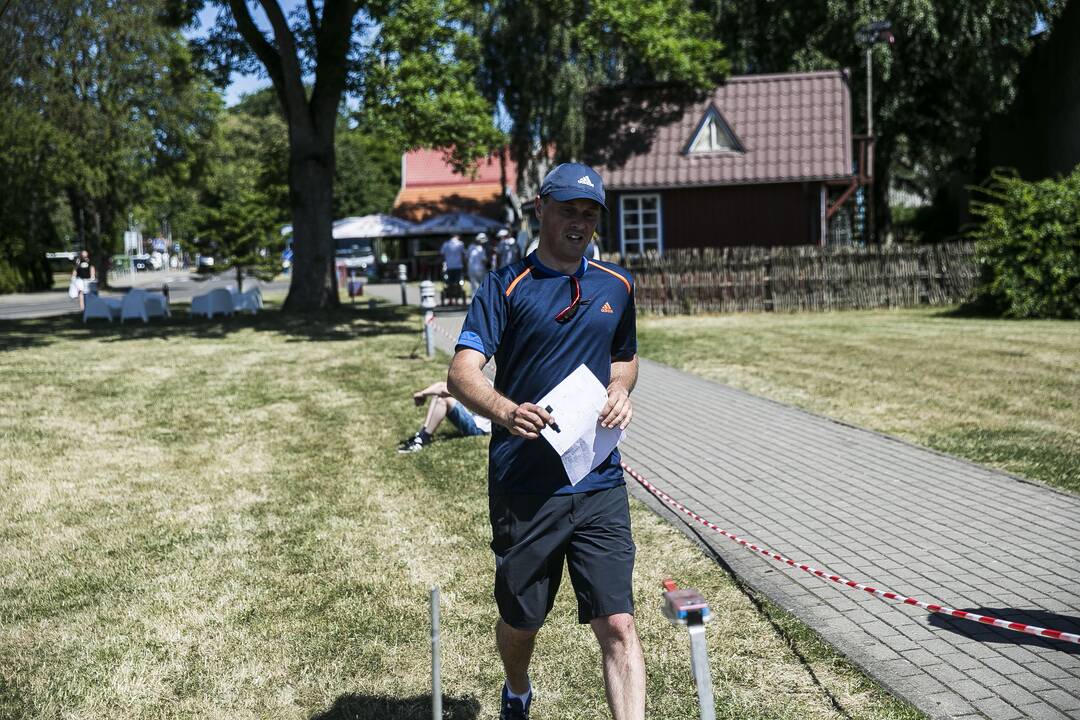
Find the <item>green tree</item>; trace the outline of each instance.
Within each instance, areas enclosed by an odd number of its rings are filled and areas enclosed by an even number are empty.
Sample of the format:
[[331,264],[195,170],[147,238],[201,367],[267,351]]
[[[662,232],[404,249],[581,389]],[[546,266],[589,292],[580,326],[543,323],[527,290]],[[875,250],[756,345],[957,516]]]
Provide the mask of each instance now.
[[850,68],[856,132],[866,129],[864,48],[855,43],[856,30],[871,20],[888,19],[897,40],[893,46],[878,45],[873,48],[876,206],[883,211],[878,218],[888,223],[887,190],[892,183],[928,198],[947,188],[957,174],[970,172],[982,122],[1010,102],[1019,65],[1032,47],[1031,31],[1039,17],[1053,23],[1064,3],[1047,0],[960,0],[956,2],[917,1],[792,3],[770,2],[732,3],[721,0],[698,0],[699,6],[713,16],[716,33],[729,49],[734,73],[758,73]]
[[43,119],[44,94],[41,90],[43,69],[42,58],[50,52],[50,40],[63,31],[65,17],[54,4],[17,3],[4,5],[0,10],[0,97],[0,162],[0,293],[39,290],[51,286],[52,278],[44,253],[61,248],[56,219],[65,206],[60,198],[62,166],[54,150],[59,140],[56,130]]
[[390,212],[400,186],[402,148],[384,137],[360,127],[340,129],[336,146],[336,168],[333,212],[336,219],[347,217]]
[[[205,46],[225,66],[252,67],[254,58],[273,82],[288,129],[290,207],[293,229],[294,264],[286,310],[312,311],[337,305],[338,301],[331,230],[339,106],[347,87],[360,99],[363,114],[401,145],[426,144],[437,146],[455,144],[456,157],[464,164],[483,154],[498,137],[491,123],[492,109],[467,80],[472,69],[461,50],[476,50],[459,25],[465,6],[458,0],[395,0],[362,4],[353,0],[324,0],[320,7],[313,0],[289,19],[276,0],[259,0],[272,30],[272,39],[257,26],[245,0],[218,0],[230,10],[220,16],[218,26]],[[304,75],[313,77],[309,91],[305,86]]]
[[260,116],[243,111],[256,106],[242,103],[226,112],[208,152],[208,168],[198,199],[198,215],[195,224],[195,246],[200,252],[221,259],[215,270],[233,270],[238,290],[242,290],[244,274],[252,274],[264,280],[271,280],[281,269],[280,256],[283,245],[280,229],[288,217],[286,170],[287,154],[287,135],[284,123],[277,113]]
[[[360,124],[354,116],[343,107],[339,114],[335,143],[335,166],[333,216],[335,220],[345,217],[389,212],[400,186],[401,148],[399,133],[377,132]],[[242,113],[258,118],[274,116],[282,119],[281,106],[272,86],[242,96],[236,105],[230,108],[230,113]],[[283,123],[279,134],[273,137],[274,152],[282,152],[280,180],[284,188],[283,197],[287,206],[287,131]],[[361,112],[359,120],[364,120]]]
[[994,173],[988,182],[976,190],[972,211],[979,221],[969,235],[976,240],[976,256],[982,274],[973,308],[1008,317],[1074,319],[1080,318],[1080,165],[1070,175],[1058,180],[1025,181],[1014,174]]
[[[10,83],[19,90],[4,100],[17,102],[34,131],[30,134],[39,150],[36,165],[49,195],[62,194],[71,212],[79,245],[89,250],[98,270],[98,277],[105,279],[109,256],[117,249],[124,220],[136,207],[152,177],[182,171],[196,147],[208,134],[219,102],[208,83],[194,69],[188,47],[165,0],[126,4],[112,0],[60,0],[49,4],[48,12],[14,14],[12,35],[25,40],[17,53],[19,71]],[[47,30],[42,32],[37,24],[44,19]],[[36,217],[45,217],[44,210],[35,210]]]
[[[474,26],[482,48],[482,59],[477,65],[479,81],[488,100],[503,106],[509,121],[509,150],[519,169],[519,182],[542,166],[551,150],[556,161],[584,158],[586,151],[586,119],[593,121],[613,107],[597,113],[596,98],[608,90],[647,86],[657,89],[655,95],[682,102],[694,99],[700,91],[712,89],[728,72],[722,44],[712,37],[708,16],[692,10],[687,0],[569,0],[549,3],[501,0],[480,4],[474,16]],[[589,156],[602,157],[606,147],[589,147]]]
[[0,293],[33,291],[48,288],[52,282],[50,270],[44,255],[49,249],[58,249],[58,239],[52,216],[57,207],[56,197],[59,188],[56,179],[60,169],[53,161],[51,128],[39,121],[37,114],[17,103],[3,102],[0,106],[0,145],[5,149],[0,155]]

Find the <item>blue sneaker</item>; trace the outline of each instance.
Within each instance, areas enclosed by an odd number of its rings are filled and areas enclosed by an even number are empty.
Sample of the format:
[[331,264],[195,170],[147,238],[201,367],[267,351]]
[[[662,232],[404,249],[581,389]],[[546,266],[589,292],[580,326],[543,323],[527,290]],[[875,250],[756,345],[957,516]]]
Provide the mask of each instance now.
[[502,690],[502,699],[500,716],[500,720],[529,720],[529,711],[534,693],[530,691],[527,701],[523,704],[519,699],[511,697],[505,684]]

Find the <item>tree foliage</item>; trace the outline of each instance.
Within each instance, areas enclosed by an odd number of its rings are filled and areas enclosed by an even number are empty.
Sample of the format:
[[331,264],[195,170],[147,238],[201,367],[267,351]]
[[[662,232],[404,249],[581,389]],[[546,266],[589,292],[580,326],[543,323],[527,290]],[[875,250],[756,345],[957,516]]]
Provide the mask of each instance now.
[[500,0],[480,4],[475,12],[475,30],[482,50],[477,66],[479,83],[491,103],[502,103],[509,121],[509,149],[521,173],[531,175],[541,169],[550,151],[556,161],[582,158],[585,153],[586,126],[596,92],[614,87],[657,86],[683,89],[682,100],[694,99],[695,93],[713,88],[728,71],[722,44],[713,38],[707,15],[692,11],[685,0],[560,0],[538,3],[521,0]]
[[64,30],[64,17],[55,5],[21,3],[5,7],[0,21],[0,140],[4,152],[0,154],[0,293],[39,290],[51,286],[51,277],[44,252],[57,247],[58,234],[54,218],[64,208],[60,200],[62,165],[54,150],[59,140],[56,130],[40,118],[45,98],[40,88],[41,59],[55,50],[55,38]]
[[334,207],[334,219],[347,217],[390,212],[400,185],[402,147],[380,135],[372,132],[361,126],[339,129],[336,147]]
[[361,124],[401,147],[420,145],[451,147],[454,159],[463,167],[486,153],[499,137],[492,124],[492,108],[474,86],[468,55],[475,50],[475,40],[461,29],[461,13],[468,7],[459,0],[388,0],[363,4],[349,0],[325,0],[321,4],[310,2],[287,18],[277,0],[259,0],[270,24],[270,37],[255,23],[245,0],[218,0],[227,9],[201,50],[222,69],[251,68],[255,59],[272,81],[288,128],[290,206],[294,236],[294,264],[286,310],[310,311],[338,304],[331,227],[339,108],[347,88],[358,99]]
[[980,221],[969,234],[977,241],[976,253],[981,272],[981,279],[976,306],[980,309],[1009,317],[1080,319],[1080,165],[1069,176],[1058,180],[1025,181],[1011,173],[995,172],[987,183],[976,191],[977,201],[973,203],[973,213]]
[[890,182],[928,198],[947,186],[955,173],[970,171],[981,127],[988,116],[1003,109],[1011,99],[1020,62],[1032,48],[1032,30],[1039,17],[1053,23],[1064,3],[1047,0],[962,0],[955,2],[892,0],[880,3],[829,1],[820,3],[738,2],[699,0],[701,7],[712,15],[717,34],[729,49],[734,73],[755,73],[850,68],[856,133],[866,130],[864,48],[855,43],[855,31],[871,20],[888,19],[897,40],[893,46],[877,45],[873,48],[876,191],[881,208]]
[[286,169],[287,161],[287,138],[284,123],[278,114],[256,115],[245,111],[243,102],[226,113],[211,146],[206,176],[199,193],[194,245],[200,253],[213,256],[220,261],[215,270],[234,270],[238,288],[242,291],[244,274],[252,274],[264,280],[272,279],[280,270],[283,241],[280,229],[288,220]]
[[155,176],[188,174],[194,148],[207,137],[219,100],[193,67],[187,44],[174,24],[165,0],[130,3],[107,0],[59,0],[53,3],[17,3],[0,45],[14,68],[5,81],[4,114],[7,119],[18,118],[18,146],[24,150],[15,161],[33,166],[28,180],[9,179],[23,188],[12,196],[36,200],[20,214],[18,208],[6,210],[25,234],[23,245],[55,241],[47,226],[61,196],[72,214],[78,245],[88,249],[103,279],[109,256],[118,248],[125,219],[142,198],[148,184]]

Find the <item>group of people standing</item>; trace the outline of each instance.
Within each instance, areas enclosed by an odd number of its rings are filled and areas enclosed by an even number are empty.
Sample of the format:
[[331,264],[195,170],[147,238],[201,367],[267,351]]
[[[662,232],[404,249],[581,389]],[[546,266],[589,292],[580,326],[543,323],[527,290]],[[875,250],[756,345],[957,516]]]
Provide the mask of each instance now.
[[489,271],[506,267],[522,258],[522,250],[516,238],[506,229],[501,229],[495,235],[496,243],[491,243],[487,234],[482,232],[475,235],[472,242],[466,247],[459,235],[454,235],[443,243],[441,251],[446,270],[446,283],[451,286],[458,284],[466,275],[470,284],[470,296],[474,296],[483,280]]

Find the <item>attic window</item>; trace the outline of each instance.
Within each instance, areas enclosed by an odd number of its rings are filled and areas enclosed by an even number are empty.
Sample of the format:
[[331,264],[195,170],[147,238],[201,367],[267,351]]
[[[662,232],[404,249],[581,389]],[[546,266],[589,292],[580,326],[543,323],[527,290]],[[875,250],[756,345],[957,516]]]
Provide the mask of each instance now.
[[715,107],[709,107],[686,151],[690,154],[721,152],[740,152],[742,149],[732,132]]

